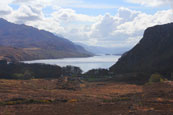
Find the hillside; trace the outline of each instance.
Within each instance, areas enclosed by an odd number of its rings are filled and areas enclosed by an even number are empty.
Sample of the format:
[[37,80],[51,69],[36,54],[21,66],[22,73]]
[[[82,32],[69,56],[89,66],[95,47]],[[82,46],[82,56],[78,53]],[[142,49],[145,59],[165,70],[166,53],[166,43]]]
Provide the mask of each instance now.
[[131,50],[123,55],[116,64],[111,67],[110,70],[115,73],[124,73],[143,72],[148,72],[155,73],[153,72],[168,73],[172,73],[173,71],[173,23],[169,23],[171,24],[160,25],[148,28],[144,33],[144,35],[140,42]]
[[[56,58],[75,57],[80,57],[91,56],[91,54],[82,47],[78,45],[77,45],[70,41],[64,38],[56,36],[53,34],[49,32],[42,30],[37,29],[29,26],[23,25],[19,25],[11,23],[3,19],[0,19],[0,52],[1,50],[0,57],[2,58],[11,57],[11,59],[14,59],[18,61],[38,59],[45,59]],[[13,53],[17,50],[18,53]],[[13,52],[11,53],[6,53],[8,52]],[[8,47],[7,49],[5,48]]]

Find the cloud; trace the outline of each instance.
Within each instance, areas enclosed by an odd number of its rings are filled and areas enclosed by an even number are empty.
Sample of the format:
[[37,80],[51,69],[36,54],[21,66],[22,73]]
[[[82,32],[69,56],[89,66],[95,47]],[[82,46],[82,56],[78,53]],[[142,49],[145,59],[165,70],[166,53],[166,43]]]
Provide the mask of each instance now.
[[82,22],[95,22],[97,18],[93,16],[90,16],[82,14],[77,14],[74,10],[70,9],[60,9],[52,13],[52,17],[56,20],[61,21],[66,23],[70,22],[71,23],[75,22],[75,24],[77,20],[79,23]]
[[142,34],[144,29],[146,29],[148,27],[160,24],[163,24],[168,23],[172,21],[172,11],[170,10],[166,10],[164,11],[159,11],[154,14],[155,15],[151,15],[144,13],[142,13],[135,17],[134,20],[130,21],[131,22],[126,22],[120,25],[119,25],[118,29],[122,32],[124,32],[128,34],[129,35],[135,35],[139,33]]
[[9,6],[10,0],[4,0],[6,1],[1,1],[0,4],[0,16],[4,16],[10,14],[12,12],[12,8]]
[[1,8],[3,9],[0,9],[0,15],[2,16],[10,14],[12,10],[11,9],[10,7],[4,7],[6,8],[0,7]]
[[[105,45],[104,42],[106,42],[110,46],[115,47],[119,47],[125,45],[125,44],[131,46],[131,44],[129,44],[129,39],[128,41],[129,35],[129,29],[128,31],[124,31],[124,29],[120,26],[128,22],[130,22],[134,20],[137,16],[141,14],[140,12],[121,7],[121,8],[118,9],[118,13],[117,14],[113,16],[109,14],[104,15],[100,20],[91,26],[91,28],[89,36],[90,39],[94,39],[98,42],[95,43],[98,45]],[[134,42],[133,45],[135,44]]]
[[42,8],[49,5],[52,5],[50,4],[52,0],[13,0],[12,4],[23,5],[25,5],[33,7]]
[[123,20],[124,22],[133,20],[137,15],[141,13],[141,12],[129,9],[124,7],[120,7],[118,10],[118,12],[117,16]]
[[94,38],[104,39],[105,37],[110,36],[110,34],[116,27],[120,21],[121,19],[117,17],[112,16],[109,14],[107,14],[103,16],[99,21],[92,25],[91,37]]
[[36,8],[27,6],[26,5],[22,5],[16,10],[15,10],[12,12],[11,13],[8,18],[9,20],[16,23],[21,24],[27,23],[29,21],[33,21],[40,20],[43,16],[43,15],[42,11]]

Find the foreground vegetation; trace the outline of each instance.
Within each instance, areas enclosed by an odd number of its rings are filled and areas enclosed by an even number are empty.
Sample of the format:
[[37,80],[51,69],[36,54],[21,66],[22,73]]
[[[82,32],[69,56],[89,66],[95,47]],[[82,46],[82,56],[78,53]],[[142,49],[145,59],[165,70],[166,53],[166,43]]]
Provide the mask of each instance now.
[[[62,89],[58,87],[61,85],[58,81],[59,79],[46,80],[42,79],[22,80],[5,80],[1,79],[0,82],[0,115],[58,115],[81,115],[85,114],[94,115],[100,114],[101,115],[110,115],[114,114],[116,115],[120,114],[125,115],[163,115],[163,114],[167,115],[171,115],[173,111],[173,83],[171,82],[156,83],[143,85],[130,85],[125,83],[109,82],[89,82],[91,83],[86,82],[80,83],[76,90]],[[66,80],[61,83],[67,84]],[[67,87],[71,87],[69,83]],[[72,86],[75,84],[71,84]]]

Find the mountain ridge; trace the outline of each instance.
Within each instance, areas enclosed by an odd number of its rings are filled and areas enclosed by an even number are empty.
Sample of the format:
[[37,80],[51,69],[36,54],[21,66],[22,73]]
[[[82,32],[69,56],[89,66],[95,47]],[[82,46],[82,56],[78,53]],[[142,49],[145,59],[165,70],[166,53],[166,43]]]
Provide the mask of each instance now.
[[[5,47],[11,48],[10,50],[17,48],[19,50],[18,51],[22,52],[24,51],[27,55],[28,53],[29,58],[21,55],[23,54],[21,52],[20,54],[22,58],[23,56],[22,60],[21,60],[18,58],[15,59],[15,58],[14,54],[10,55],[8,54],[9,57],[13,57],[15,60],[20,61],[27,60],[40,59],[47,59],[54,58],[52,59],[58,58],[77,57],[83,57],[92,56],[92,54],[84,49],[82,46],[77,45],[70,41],[64,38],[56,36],[54,34],[44,30],[40,30],[31,26],[27,26],[23,24],[20,25],[9,22],[1,18],[0,19],[0,45],[5,51]],[[0,55],[2,58],[2,56],[6,57],[7,56],[1,53]],[[25,50],[27,49],[31,49],[33,48],[38,50]]]

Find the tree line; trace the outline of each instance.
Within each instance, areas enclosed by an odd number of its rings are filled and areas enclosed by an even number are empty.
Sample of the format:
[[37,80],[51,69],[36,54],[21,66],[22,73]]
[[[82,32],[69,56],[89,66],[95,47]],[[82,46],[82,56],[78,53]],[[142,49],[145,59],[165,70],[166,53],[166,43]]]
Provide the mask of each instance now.
[[53,78],[58,78],[64,76],[80,76],[82,74],[82,70],[78,67],[71,66],[61,67],[56,65],[40,64],[29,64],[17,62],[10,63],[5,60],[0,60],[0,78],[3,79],[25,79],[42,78],[50,79]]

